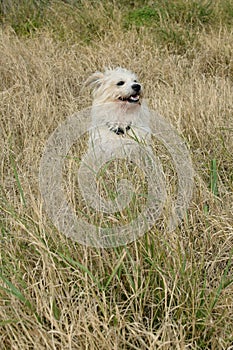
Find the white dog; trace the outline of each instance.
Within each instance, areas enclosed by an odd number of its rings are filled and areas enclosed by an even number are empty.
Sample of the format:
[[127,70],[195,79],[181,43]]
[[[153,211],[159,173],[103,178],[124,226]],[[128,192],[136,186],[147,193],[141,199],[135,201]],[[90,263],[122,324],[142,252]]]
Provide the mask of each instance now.
[[86,81],[86,85],[91,87],[93,91],[92,119],[92,129],[90,133],[89,146],[103,145],[104,149],[118,142],[124,138],[124,145],[127,139],[133,139],[138,142],[142,142],[147,145],[150,139],[149,110],[146,104],[143,100],[143,92],[142,87],[134,73],[125,69],[119,67],[115,69],[109,69],[104,72],[96,72]]
[[[139,168],[143,168],[149,164],[149,169],[148,174],[153,173],[151,166],[150,132],[149,119],[150,113],[148,108],[142,97],[143,96],[142,87],[135,74],[123,68],[108,69],[104,73],[98,72],[94,73],[86,82],[86,85],[92,86],[94,99],[91,111],[91,127],[89,133],[89,142],[87,151],[82,160],[79,170],[79,187],[87,203],[93,208],[107,213],[111,213],[123,209],[131,200],[133,191],[129,191],[128,183],[123,185],[118,189],[119,193],[115,201],[106,200],[100,196],[96,183],[96,175],[106,162],[119,158],[127,159],[132,163],[136,163]],[[105,169],[105,176],[109,170]]]

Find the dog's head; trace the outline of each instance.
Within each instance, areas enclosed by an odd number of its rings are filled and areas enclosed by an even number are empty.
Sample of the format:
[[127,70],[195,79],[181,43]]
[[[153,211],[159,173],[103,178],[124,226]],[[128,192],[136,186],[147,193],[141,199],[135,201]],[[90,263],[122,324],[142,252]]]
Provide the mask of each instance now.
[[140,83],[139,83],[135,74],[125,69],[119,67],[115,69],[108,69],[103,73],[97,72],[90,76],[88,80],[86,81],[86,85],[89,85],[93,88],[94,104],[98,104],[115,102],[119,104],[124,106],[129,107],[141,104],[142,94],[142,87]]

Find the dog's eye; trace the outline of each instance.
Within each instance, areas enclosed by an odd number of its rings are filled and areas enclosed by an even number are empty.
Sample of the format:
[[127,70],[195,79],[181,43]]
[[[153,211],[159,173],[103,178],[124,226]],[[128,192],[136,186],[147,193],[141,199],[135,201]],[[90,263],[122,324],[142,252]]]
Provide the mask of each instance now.
[[117,84],[117,86],[121,86],[124,85],[125,82],[123,81],[119,81]]

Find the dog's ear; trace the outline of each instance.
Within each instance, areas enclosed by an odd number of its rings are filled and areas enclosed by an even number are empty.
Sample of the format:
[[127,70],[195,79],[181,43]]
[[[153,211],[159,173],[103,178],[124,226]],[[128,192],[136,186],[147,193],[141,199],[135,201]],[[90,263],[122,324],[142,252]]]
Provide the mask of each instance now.
[[101,84],[104,77],[104,74],[100,72],[95,72],[97,73],[92,74],[86,81],[84,84],[85,86],[89,86],[94,89],[97,89]]

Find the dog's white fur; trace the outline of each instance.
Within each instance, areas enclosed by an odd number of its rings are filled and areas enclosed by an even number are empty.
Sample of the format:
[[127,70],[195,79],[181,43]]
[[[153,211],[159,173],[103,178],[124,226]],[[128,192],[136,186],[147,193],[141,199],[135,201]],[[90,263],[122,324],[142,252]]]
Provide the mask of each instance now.
[[148,144],[150,137],[150,129],[149,110],[143,98],[143,89],[135,74],[128,70],[118,67],[119,68],[105,70],[105,73],[97,72],[90,76],[86,82],[86,86],[91,86],[93,94],[93,103],[91,113],[92,123],[92,127],[90,132],[89,147],[102,144],[105,147],[111,147],[111,144],[119,142],[120,139],[124,138],[124,142],[128,139],[134,140]]
[[[86,82],[93,90],[93,104],[91,110],[91,120],[92,124],[89,133],[89,140],[87,152],[82,159],[79,170],[79,186],[86,201],[91,207],[104,212],[109,213],[121,210],[130,202],[132,193],[128,187],[128,183],[122,181],[117,198],[113,201],[106,200],[101,197],[96,186],[96,175],[101,168],[105,163],[114,159],[127,159],[136,164],[141,168],[148,167],[153,170],[151,163],[153,164],[152,152],[150,146],[150,113],[146,104],[143,100],[143,93],[141,85],[138,81],[136,75],[126,69],[120,68],[106,70],[104,73],[98,72],[94,73]],[[105,169],[105,176],[109,170]],[[143,147],[139,144],[142,143]]]

